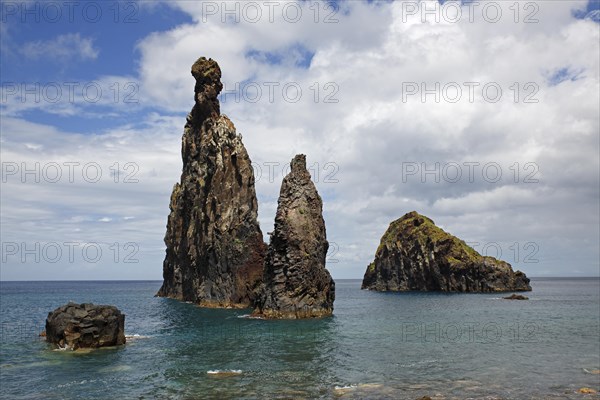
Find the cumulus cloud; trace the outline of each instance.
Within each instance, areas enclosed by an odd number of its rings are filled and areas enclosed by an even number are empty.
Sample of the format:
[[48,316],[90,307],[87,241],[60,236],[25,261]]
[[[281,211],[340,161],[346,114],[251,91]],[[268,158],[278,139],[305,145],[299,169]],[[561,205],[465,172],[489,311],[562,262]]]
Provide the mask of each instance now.
[[[178,179],[182,164],[179,154],[182,122],[178,119],[150,114],[139,127],[124,126],[87,136],[77,132],[63,132],[47,125],[37,124],[14,118],[2,118],[2,206],[1,210],[3,253],[2,279],[27,279],[34,276],[38,279],[109,279],[161,278],[160,260],[164,255],[163,239],[168,211],[168,200],[173,183]],[[55,263],[51,263],[57,245],[63,256]],[[40,246],[37,260],[34,254],[26,255],[26,250],[35,249],[36,243]],[[94,252],[95,246],[101,247],[101,255],[96,261]],[[84,250],[87,243],[91,253],[86,260]],[[6,249],[12,244],[17,244],[17,250]],[[134,254],[127,262],[123,257]]]
[[70,33],[68,34],[59,35],[53,39],[28,42],[24,44],[21,50],[21,54],[28,58],[35,60],[42,58],[51,60],[55,60],[63,62],[70,60],[95,60],[99,54],[99,50],[93,47],[93,39],[83,37],[78,33]]

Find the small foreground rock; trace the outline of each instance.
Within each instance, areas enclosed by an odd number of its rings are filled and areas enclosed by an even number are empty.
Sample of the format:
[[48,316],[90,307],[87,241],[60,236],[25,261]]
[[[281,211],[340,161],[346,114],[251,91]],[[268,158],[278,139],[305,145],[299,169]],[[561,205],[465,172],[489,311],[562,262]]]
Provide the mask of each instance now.
[[64,349],[76,350],[82,348],[95,348],[125,344],[126,340],[124,330],[125,315],[114,306],[106,305],[95,305],[90,303],[78,304],[71,302],[49,313],[46,322],[46,341]]

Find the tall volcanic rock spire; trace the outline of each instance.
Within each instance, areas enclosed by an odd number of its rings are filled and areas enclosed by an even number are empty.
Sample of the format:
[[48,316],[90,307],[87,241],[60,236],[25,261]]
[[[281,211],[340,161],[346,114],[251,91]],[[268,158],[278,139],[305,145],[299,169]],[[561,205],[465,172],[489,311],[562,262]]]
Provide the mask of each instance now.
[[291,171],[283,180],[279,197],[274,230],[271,237],[264,269],[263,286],[257,299],[254,314],[267,318],[283,318],[290,319],[328,316],[332,314],[335,295],[335,284],[325,266],[328,247],[324,220],[322,214],[322,201],[307,169],[305,155],[296,155],[291,163]]
[[172,192],[165,241],[167,248],[163,268],[164,282],[157,295],[198,303],[203,306],[216,307],[248,306],[254,302],[253,293],[262,278],[263,264],[266,249],[257,219],[257,201],[254,184],[254,175],[249,156],[233,124],[225,115],[221,115],[217,96],[222,89],[220,68],[215,61],[202,57],[195,62],[191,71],[196,81],[194,92],[195,104],[187,119],[182,140],[183,169],[180,183],[175,184]]

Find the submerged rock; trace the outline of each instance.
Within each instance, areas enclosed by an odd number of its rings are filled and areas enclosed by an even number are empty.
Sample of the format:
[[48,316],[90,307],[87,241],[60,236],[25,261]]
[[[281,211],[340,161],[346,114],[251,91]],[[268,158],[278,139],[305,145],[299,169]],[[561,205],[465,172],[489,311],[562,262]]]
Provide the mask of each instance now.
[[82,348],[95,348],[125,344],[126,340],[124,330],[125,315],[120,312],[116,307],[107,305],[79,304],[71,303],[58,308],[48,314],[45,330],[47,341],[60,347],[75,350]]
[[591,374],[600,374],[600,369],[596,369],[590,370],[583,368],[584,372]]
[[279,197],[274,230],[271,237],[264,268],[263,285],[256,303],[254,315],[266,318],[285,318],[290,319],[328,316],[332,314],[335,295],[335,284],[325,266],[328,247],[324,220],[322,214],[322,201],[306,168],[306,155],[296,155],[291,163],[291,171],[283,180]]
[[165,242],[167,248],[163,268],[164,282],[157,295],[192,302],[209,307],[249,307],[254,299],[254,292],[261,280],[266,249],[257,218],[257,200],[255,192],[255,180],[249,156],[233,124],[226,116],[221,114],[217,96],[222,89],[220,68],[215,61],[202,57],[195,62],[191,71],[196,81],[194,92],[195,104],[187,119],[182,140],[183,169],[180,183],[175,184],[171,197]]
[[503,299],[514,300],[526,300],[530,299],[526,296],[516,294],[512,294],[512,295],[505,297],[503,297]]
[[481,255],[463,241],[437,227],[432,220],[413,211],[392,222],[382,238],[373,262],[367,267],[362,284],[362,289],[381,291],[434,291],[457,292],[486,292],[527,291],[531,290],[530,281],[521,271],[514,272],[509,263],[490,257]]

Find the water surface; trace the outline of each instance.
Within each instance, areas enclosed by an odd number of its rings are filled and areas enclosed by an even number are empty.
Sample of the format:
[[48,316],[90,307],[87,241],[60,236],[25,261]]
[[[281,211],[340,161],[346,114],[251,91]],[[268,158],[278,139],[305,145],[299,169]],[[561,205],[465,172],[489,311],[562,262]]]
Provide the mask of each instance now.
[[[46,282],[0,282],[0,394],[5,399],[78,399],[329,398],[370,398],[413,399],[426,395],[446,399],[485,398],[500,399],[555,398],[580,399],[586,396],[575,392],[582,386],[600,390],[600,375],[590,373],[600,368],[600,283],[598,279],[548,279],[533,279],[529,301],[507,301],[493,294],[383,293],[361,291],[359,280],[336,280],[335,317],[319,320],[291,321],[267,321],[245,318],[251,310],[214,310],[153,296],[161,285],[158,281]],[[126,334],[130,337],[125,347],[88,352],[53,351],[39,336],[48,312],[69,301],[115,305],[126,314]]]

